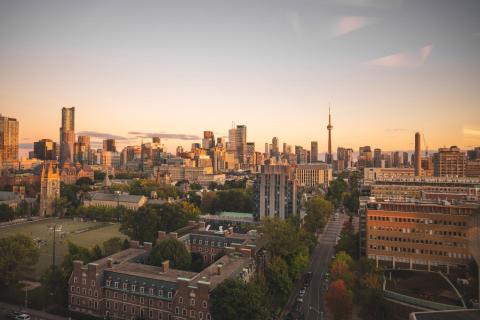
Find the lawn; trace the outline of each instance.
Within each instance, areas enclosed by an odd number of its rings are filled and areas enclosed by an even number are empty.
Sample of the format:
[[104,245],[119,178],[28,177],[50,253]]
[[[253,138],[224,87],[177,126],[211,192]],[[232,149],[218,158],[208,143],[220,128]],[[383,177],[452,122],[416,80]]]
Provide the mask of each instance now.
[[97,244],[101,246],[104,241],[116,236],[123,239],[125,236],[119,232],[119,223],[92,222],[92,221],[87,222],[75,221],[71,219],[62,219],[50,218],[41,221],[29,222],[24,224],[0,228],[0,237],[4,237],[20,233],[32,237],[32,239],[37,239],[47,241],[40,248],[40,256],[39,261],[35,267],[35,271],[32,278],[38,279],[46,268],[52,263],[53,251],[53,225],[61,226],[61,229],[57,226],[56,245],[56,264],[60,264],[63,260],[68,240],[78,245],[90,248]]

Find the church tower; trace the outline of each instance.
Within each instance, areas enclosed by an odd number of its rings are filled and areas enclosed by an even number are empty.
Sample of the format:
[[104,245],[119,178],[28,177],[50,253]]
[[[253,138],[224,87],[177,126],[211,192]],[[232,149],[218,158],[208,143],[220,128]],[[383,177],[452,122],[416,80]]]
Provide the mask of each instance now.
[[55,200],[60,197],[60,171],[56,162],[52,161],[44,161],[41,176],[40,206],[39,216],[52,215],[55,213]]

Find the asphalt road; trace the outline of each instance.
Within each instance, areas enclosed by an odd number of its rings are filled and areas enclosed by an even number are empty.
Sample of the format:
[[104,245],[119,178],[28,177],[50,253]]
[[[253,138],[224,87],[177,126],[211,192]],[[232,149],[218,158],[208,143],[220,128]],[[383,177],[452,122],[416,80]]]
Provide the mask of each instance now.
[[[312,272],[312,279],[304,297],[303,302],[300,309],[300,313],[304,315],[304,319],[309,320],[322,320],[321,313],[324,313],[323,298],[324,275],[328,270],[328,266],[334,254],[334,248],[337,236],[339,235],[344,222],[348,219],[347,215],[340,214],[336,220],[333,214],[322,233],[318,236],[318,244],[311,256],[310,265],[307,271]],[[303,278],[296,283],[294,291],[287,304],[287,310],[293,308],[298,297],[299,291],[303,286]]]

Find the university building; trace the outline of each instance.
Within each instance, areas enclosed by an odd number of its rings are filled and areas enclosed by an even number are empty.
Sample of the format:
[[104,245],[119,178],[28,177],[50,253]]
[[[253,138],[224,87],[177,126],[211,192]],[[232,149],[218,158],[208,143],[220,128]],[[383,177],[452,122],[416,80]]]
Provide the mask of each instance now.
[[[141,246],[133,240],[130,248],[86,265],[81,261],[74,261],[74,268],[69,281],[69,309],[74,312],[82,313],[101,318],[120,319],[138,319],[173,320],[188,319],[211,320],[209,295],[220,283],[229,278],[236,278],[248,282],[255,272],[255,258],[257,251],[255,243],[257,233],[253,232],[247,235],[234,234],[229,231],[223,232],[205,230],[203,223],[197,226],[189,226],[172,233],[159,232],[159,239],[174,237],[183,242],[189,251],[201,253],[209,265],[199,273],[172,269],[167,259],[160,267],[145,264],[152,246],[150,242]],[[214,261],[213,256],[222,256]]]

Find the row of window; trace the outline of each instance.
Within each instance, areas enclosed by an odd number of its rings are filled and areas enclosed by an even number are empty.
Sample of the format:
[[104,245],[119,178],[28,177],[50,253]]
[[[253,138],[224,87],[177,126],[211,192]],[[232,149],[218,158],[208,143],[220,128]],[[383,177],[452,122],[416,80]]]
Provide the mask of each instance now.
[[467,247],[466,243],[461,243],[445,241],[445,242],[441,241],[431,240],[421,239],[405,238],[401,237],[385,236],[380,235],[376,236],[374,235],[370,235],[369,238],[371,240],[378,240],[389,241],[404,242],[422,244],[436,245],[440,245],[456,247],[465,248]]
[[[147,292],[151,295],[153,295],[157,292],[158,292],[158,296],[164,296],[165,290],[168,298],[172,298],[173,294],[172,290],[168,290],[158,289],[158,291],[153,288],[149,288]],[[131,292],[136,292],[137,288],[137,285],[133,284],[129,285],[128,283],[123,283],[121,288],[124,290],[128,291],[130,289]],[[139,288],[139,293],[142,294],[146,293],[145,287],[141,286]],[[113,282],[113,288],[118,289],[120,284],[118,281],[114,281],[116,282]],[[112,281],[110,280],[106,280],[106,286],[108,287],[112,287]]]
[[[82,285],[86,285],[87,283],[87,279],[83,278],[82,281]],[[91,280],[90,284],[91,286],[95,286],[96,284],[95,280]],[[74,276],[74,281],[72,282],[77,283],[78,283],[78,277]]]
[[394,217],[376,216],[369,216],[369,220],[376,221],[398,222],[409,223],[433,224],[438,225],[449,225],[460,226],[464,227],[467,225],[466,221],[462,221],[440,220],[435,219],[413,218]]
[[[113,292],[113,297],[114,299],[118,299],[122,298],[124,300],[122,301],[127,301],[129,296],[125,293],[121,294],[116,292]],[[136,296],[132,294],[130,297],[130,301],[134,303],[138,300]],[[189,301],[190,306],[194,306],[196,305],[196,301],[194,298],[190,298],[190,303]],[[140,296],[139,299],[139,303],[144,305],[145,301],[144,297]],[[148,304],[153,307],[154,305],[154,299],[148,299]],[[163,308],[163,302],[162,300],[158,300],[158,305],[156,305],[160,308]],[[108,298],[112,297],[111,293],[108,289],[106,292],[106,297]],[[202,308],[207,308],[207,301],[204,300],[202,303]],[[184,299],[183,297],[179,297],[179,303],[182,304],[184,303]],[[171,303],[168,303],[168,307],[170,310]]]
[[434,235],[440,236],[461,237],[466,238],[466,235],[467,236],[465,232],[437,230],[427,229],[404,228],[382,226],[372,225],[374,226],[369,226],[369,230],[384,231],[389,231],[403,233],[413,234]]
[[369,246],[369,248],[375,250],[379,250],[389,252],[399,252],[408,253],[421,254],[441,256],[445,257],[463,259],[468,259],[470,256],[466,254],[458,253],[454,252],[450,252],[435,250],[419,249],[415,248],[403,247],[392,247],[374,244]]
[[[123,304],[116,302],[111,303],[108,299],[106,302],[106,315],[109,316],[113,304],[113,311],[115,312],[120,311],[127,315],[129,314],[132,316],[138,315],[142,318],[145,318],[146,312],[146,308],[139,308],[138,306]],[[189,311],[185,308],[175,307],[175,315],[181,315],[185,317],[189,314],[189,318],[197,318],[201,320],[204,319],[204,314],[206,320],[210,320],[212,318],[208,312],[198,311],[191,309]],[[148,315],[149,319],[154,319],[154,310],[148,309]],[[164,319],[164,313],[158,310],[158,315],[157,319]],[[167,317],[170,319],[170,315]],[[169,302],[169,306],[171,305]]]
[[[71,290],[69,290],[73,293],[81,294],[85,296],[87,295],[87,289],[85,288],[81,289],[80,287],[71,286]],[[93,295],[96,299],[98,296],[98,294],[97,290],[88,289],[88,296],[92,296]]]

